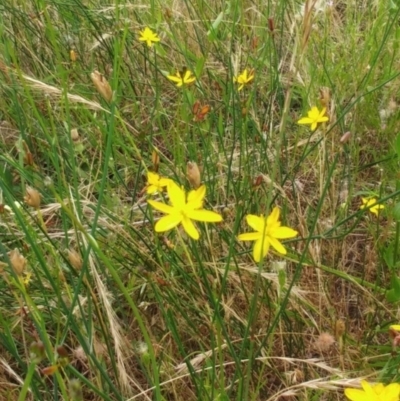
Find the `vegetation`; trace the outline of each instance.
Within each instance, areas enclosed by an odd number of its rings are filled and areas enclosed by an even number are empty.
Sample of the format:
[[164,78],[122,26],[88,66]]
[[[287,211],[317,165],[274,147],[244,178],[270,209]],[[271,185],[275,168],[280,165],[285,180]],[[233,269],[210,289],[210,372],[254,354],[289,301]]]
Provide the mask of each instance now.
[[399,116],[399,2],[374,0],[162,1],[47,0],[1,0],[0,13],[0,400],[130,400],[339,400],[348,399],[396,401],[399,397],[399,362],[400,241]]

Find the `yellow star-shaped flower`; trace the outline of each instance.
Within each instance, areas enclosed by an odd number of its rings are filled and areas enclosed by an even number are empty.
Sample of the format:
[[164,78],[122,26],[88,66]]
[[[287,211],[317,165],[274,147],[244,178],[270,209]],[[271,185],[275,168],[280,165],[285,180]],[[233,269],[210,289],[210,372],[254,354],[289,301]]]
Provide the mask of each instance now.
[[188,194],[173,181],[171,180],[167,187],[167,191],[171,205],[156,201],[150,200],[147,201],[149,205],[165,214],[155,225],[155,232],[164,232],[172,229],[181,224],[188,235],[195,240],[199,240],[199,233],[195,225],[192,220],[204,222],[218,222],[222,221],[222,216],[215,212],[203,209],[203,205],[206,189],[204,185],[195,190],[190,191]]
[[313,106],[311,109],[308,113],[308,116],[302,118],[296,123],[301,124],[310,125],[311,130],[314,131],[319,123],[330,121],[329,120],[328,116],[325,115],[326,111],[326,108],[323,108],[320,113],[317,107]]
[[159,174],[148,171],[147,176],[148,185],[146,190],[147,194],[153,194],[157,192],[162,192],[165,187],[172,181],[168,178],[161,177]]
[[146,43],[148,47],[152,47],[153,46],[153,42],[158,42],[161,40],[160,39],[156,33],[152,31],[149,27],[147,27],[142,31],[138,33],[140,34],[139,41],[146,42]]
[[378,215],[380,210],[384,209],[385,207],[384,205],[378,204],[377,203],[377,199],[374,197],[368,197],[366,198],[362,198],[362,204],[360,207],[360,209],[369,209],[370,212],[376,215]]
[[250,83],[254,78],[254,73],[252,70],[248,72],[248,71],[246,68],[241,74],[236,77],[234,77],[234,82],[236,82],[240,85],[238,89],[238,91],[242,90],[246,84]]
[[282,226],[279,220],[280,210],[276,206],[268,217],[252,215],[251,214],[246,216],[246,220],[249,226],[255,230],[255,232],[245,233],[238,235],[238,241],[256,241],[253,250],[253,258],[258,263],[266,256],[271,245],[276,251],[282,254],[287,254],[286,250],[279,240],[296,237],[298,232],[288,227]]
[[381,383],[373,385],[369,384],[368,382],[363,380],[361,383],[362,389],[353,389],[349,388],[345,389],[345,394],[347,398],[351,401],[399,401],[400,389],[400,384],[394,383],[385,386]]
[[168,75],[167,78],[172,81],[176,83],[177,87],[181,87],[186,84],[186,85],[191,83],[195,81],[197,77],[193,76],[192,77],[192,73],[189,69],[184,71],[179,71],[174,75]]

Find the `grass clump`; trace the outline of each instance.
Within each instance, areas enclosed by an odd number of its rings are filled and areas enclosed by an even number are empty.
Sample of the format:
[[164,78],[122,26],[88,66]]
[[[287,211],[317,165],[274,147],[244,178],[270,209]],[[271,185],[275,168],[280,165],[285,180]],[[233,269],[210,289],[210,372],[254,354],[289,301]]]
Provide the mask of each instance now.
[[72,2],[3,0],[0,6],[0,345],[0,400],[270,400],[289,399],[362,400],[368,392],[373,399],[399,400],[398,305],[400,300],[398,175],[400,148],[398,120],[398,20],[400,9],[394,2],[297,0],[211,2],[199,0],[116,2],[76,0]]

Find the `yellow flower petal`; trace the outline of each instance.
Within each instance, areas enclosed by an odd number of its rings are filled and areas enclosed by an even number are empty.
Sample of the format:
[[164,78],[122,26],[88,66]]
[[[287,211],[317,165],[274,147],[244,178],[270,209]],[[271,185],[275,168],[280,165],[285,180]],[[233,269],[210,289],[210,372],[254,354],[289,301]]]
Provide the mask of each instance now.
[[154,185],[149,185],[147,188],[146,193],[149,194],[153,194],[157,192],[158,190],[158,186]]
[[191,77],[192,73],[190,72],[192,71],[186,70],[185,74],[183,78],[183,82],[187,84],[194,82],[196,78],[195,77]]
[[189,191],[187,202],[190,208],[194,209],[198,209],[203,207],[203,201],[205,197],[206,192],[206,188],[205,185],[201,185],[198,189]]
[[253,257],[254,259],[257,263],[261,261],[267,254],[269,250],[269,243],[267,238],[265,237],[265,239],[261,238],[255,242],[254,248],[253,251]]
[[268,216],[267,220],[267,224],[270,225],[275,223],[279,221],[280,214],[280,210],[278,207],[274,207],[270,215]]
[[304,117],[297,121],[298,124],[312,124],[313,122],[313,120],[308,117]]
[[223,219],[221,215],[215,212],[207,210],[191,210],[187,212],[187,215],[190,219],[198,221],[207,222],[221,222]]
[[192,221],[188,218],[183,216],[182,223],[184,229],[190,237],[196,240],[200,239],[199,238],[199,233]]
[[293,238],[297,236],[298,234],[298,232],[288,227],[280,226],[282,227],[278,227],[274,232],[274,237],[278,239],[284,239]]
[[366,400],[365,393],[363,390],[347,388],[344,393],[345,393],[345,396],[351,401],[361,401]]
[[286,255],[287,252],[283,245],[275,238],[271,237],[270,236],[269,241],[270,245],[277,251],[282,254],[285,255]]
[[155,231],[158,232],[163,232],[168,231],[174,228],[182,222],[182,216],[176,213],[162,217],[156,224],[155,227]]
[[167,78],[172,81],[175,82],[180,83],[181,86],[182,84],[182,78],[180,76],[168,75]]
[[186,200],[185,198],[186,196],[184,190],[178,186],[175,182],[172,181],[168,186],[167,190],[170,200],[171,203],[174,208],[181,208],[186,204]]
[[150,200],[147,200],[147,203],[153,207],[153,208],[166,214],[170,214],[173,213],[174,209],[174,208],[161,202],[156,201],[152,200],[148,199]]
[[265,218],[261,215],[262,216],[251,215],[251,214],[246,216],[246,220],[248,225],[254,230],[259,232],[263,232],[265,227]]
[[262,236],[263,235],[259,232],[252,232],[248,233],[243,233],[237,236],[237,239],[240,241],[254,241],[260,239]]

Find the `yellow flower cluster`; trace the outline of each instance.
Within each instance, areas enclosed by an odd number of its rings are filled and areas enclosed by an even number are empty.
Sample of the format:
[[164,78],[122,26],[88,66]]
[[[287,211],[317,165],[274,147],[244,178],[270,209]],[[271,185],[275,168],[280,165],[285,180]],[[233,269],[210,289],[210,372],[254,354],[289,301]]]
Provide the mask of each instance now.
[[[206,210],[203,208],[206,191],[205,185],[202,185],[196,189],[187,193],[171,179],[163,178],[156,173],[148,172],[148,179],[147,194],[153,194],[157,192],[161,192],[166,188],[170,204],[152,200],[147,201],[150,206],[166,215],[161,218],[155,225],[155,232],[162,232],[168,231],[182,224],[183,228],[190,237],[196,240],[199,240],[199,233],[193,221],[212,223],[221,222],[223,219],[221,215],[213,211]],[[241,234],[237,237],[239,241],[255,241],[253,252],[253,257],[256,262],[260,262],[267,254],[271,245],[278,252],[282,254],[286,254],[286,250],[279,240],[297,237],[298,232],[288,227],[282,226],[279,220],[280,212],[276,206],[268,217],[252,215],[248,215],[246,218],[248,225],[256,231],[254,232]]]

